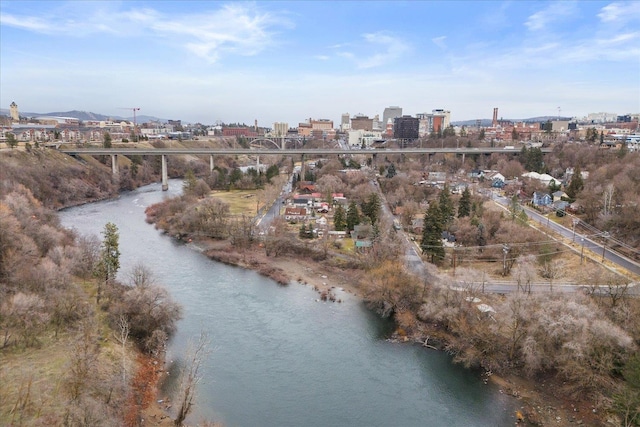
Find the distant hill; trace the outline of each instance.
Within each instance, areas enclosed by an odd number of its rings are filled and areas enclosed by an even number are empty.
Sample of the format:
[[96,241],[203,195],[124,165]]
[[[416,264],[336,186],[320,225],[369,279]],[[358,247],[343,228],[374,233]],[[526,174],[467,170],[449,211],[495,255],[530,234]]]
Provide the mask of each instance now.
[[[536,123],[551,121],[556,120],[572,120],[568,117],[546,116],[535,117],[522,119],[507,119],[501,118],[498,120],[510,121],[515,123],[519,122]],[[458,121],[450,123],[454,126],[461,126],[472,127],[477,125],[477,120],[467,120],[463,121]],[[492,123],[492,119],[479,119],[481,123],[480,124],[481,127],[490,127]]]
[[[69,117],[76,118],[82,121],[92,120],[99,121],[113,120],[118,121],[120,120],[133,121],[133,116],[129,117],[115,116],[109,116],[97,113],[75,110],[63,112],[32,113],[34,112],[20,112],[20,115],[24,117],[52,116],[63,117]],[[168,120],[146,115],[137,115],[136,118],[137,123],[143,123],[153,121],[158,121],[164,123]],[[0,115],[10,115],[10,109],[0,109]]]

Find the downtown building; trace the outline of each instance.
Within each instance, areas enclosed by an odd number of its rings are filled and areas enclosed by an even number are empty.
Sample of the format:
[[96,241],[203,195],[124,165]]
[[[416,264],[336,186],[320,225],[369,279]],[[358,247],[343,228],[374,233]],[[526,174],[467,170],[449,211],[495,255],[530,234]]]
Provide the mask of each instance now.
[[435,109],[430,113],[420,113],[415,115],[419,121],[419,137],[425,137],[432,133],[436,133],[444,131],[450,124],[450,111],[441,109]]
[[405,115],[394,119],[394,128],[393,132],[394,138],[399,139],[417,139],[419,136],[419,119],[415,117]]

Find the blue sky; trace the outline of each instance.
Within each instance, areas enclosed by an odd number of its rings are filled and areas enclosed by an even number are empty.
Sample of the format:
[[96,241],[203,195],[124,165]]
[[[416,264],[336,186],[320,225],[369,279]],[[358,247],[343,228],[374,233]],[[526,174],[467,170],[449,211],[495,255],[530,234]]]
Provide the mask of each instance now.
[[640,2],[563,1],[559,2],[514,1],[386,2],[328,2],[90,1],[0,1],[0,107],[6,109],[15,100],[21,111],[40,112],[78,110],[124,116],[131,115],[119,107],[141,107],[140,114],[193,122],[247,122],[269,126],[275,121],[285,121],[292,125],[309,118],[327,118],[339,122],[341,113],[381,115],[386,106],[400,105],[406,115],[441,108],[451,110],[453,121],[490,117],[495,106],[504,119],[558,114],[581,117],[591,112],[640,113]]

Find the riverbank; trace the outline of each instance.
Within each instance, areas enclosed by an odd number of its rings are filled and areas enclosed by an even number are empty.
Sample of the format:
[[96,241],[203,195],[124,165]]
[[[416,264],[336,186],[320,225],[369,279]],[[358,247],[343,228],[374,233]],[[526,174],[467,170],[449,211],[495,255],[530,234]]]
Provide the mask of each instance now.
[[318,262],[305,258],[298,258],[287,256],[281,256],[277,257],[267,256],[264,249],[257,245],[240,251],[232,247],[227,241],[211,240],[199,240],[190,242],[194,248],[214,260],[226,264],[253,270],[264,276],[272,279],[283,286],[295,282],[311,286],[321,294],[339,288],[354,296],[361,297],[359,283],[362,277],[362,272],[357,270],[348,270],[336,267],[324,262]]
[[[288,256],[270,257],[258,246],[237,251],[224,241],[199,240],[190,243],[195,249],[205,254],[212,259],[223,263],[253,270],[282,284],[296,282],[310,286],[317,290],[319,295],[330,294],[333,289],[341,289],[359,298],[363,298],[362,291],[359,285],[363,279],[362,271],[337,268],[326,262]],[[514,416],[514,422],[521,416],[523,421],[518,425],[545,426],[566,426],[585,425],[597,427],[611,425],[591,402],[569,399],[563,393],[563,383],[552,377],[531,379],[513,375],[497,375],[489,372],[485,374],[485,381],[496,385],[502,393],[516,400],[519,411]],[[439,351],[444,351],[449,341],[447,334],[436,326],[422,323],[419,331],[409,336],[395,335],[397,342],[419,344]]]

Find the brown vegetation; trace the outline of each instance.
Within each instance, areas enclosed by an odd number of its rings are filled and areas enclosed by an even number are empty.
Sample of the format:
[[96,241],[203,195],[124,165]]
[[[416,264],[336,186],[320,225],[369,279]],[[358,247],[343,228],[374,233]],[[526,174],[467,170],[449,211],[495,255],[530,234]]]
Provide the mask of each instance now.
[[[47,158],[43,151],[29,153],[11,153],[0,157],[0,351],[2,386],[0,390],[0,423],[4,425],[123,425],[129,392],[132,377],[127,374],[129,370],[136,370],[136,363],[131,355],[136,352],[132,344],[147,352],[154,352],[161,348],[180,314],[179,308],[162,288],[147,281],[137,281],[128,286],[110,280],[104,297],[97,306],[95,296],[97,288],[94,276],[100,259],[100,240],[93,237],[79,237],[60,226],[57,216],[45,205],[57,207],[107,196],[117,188],[108,180],[100,181],[101,173],[54,152]],[[73,174],[84,184],[96,188],[102,183],[106,185],[105,190],[79,194],[65,186],[70,185],[80,188]],[[37,180],[48,181],[42,174],[42,165],[34,166],[37,160],[58,173],[56,179],[34,185]],[[44,198],[46,203],[42,203],[25,185],[32,185],[39,196]]]

